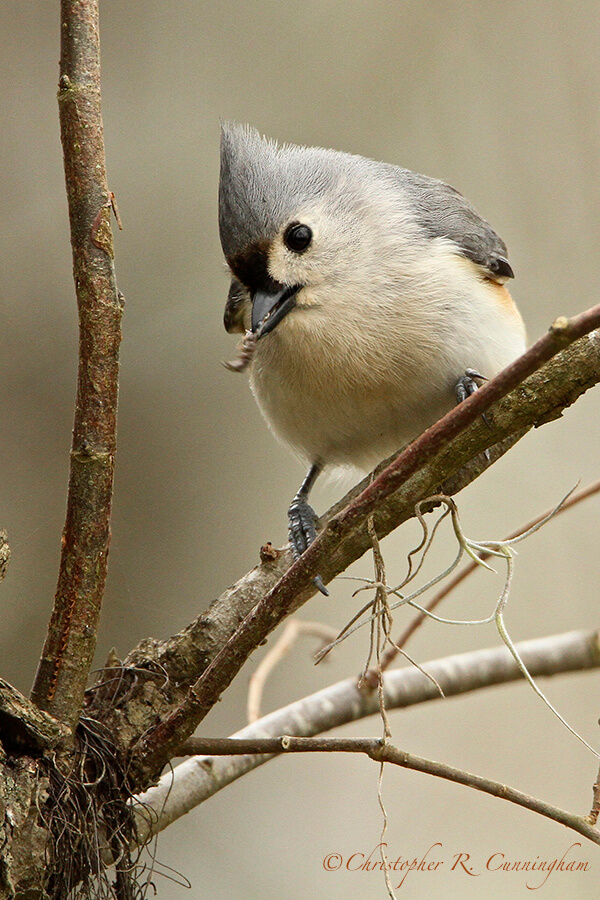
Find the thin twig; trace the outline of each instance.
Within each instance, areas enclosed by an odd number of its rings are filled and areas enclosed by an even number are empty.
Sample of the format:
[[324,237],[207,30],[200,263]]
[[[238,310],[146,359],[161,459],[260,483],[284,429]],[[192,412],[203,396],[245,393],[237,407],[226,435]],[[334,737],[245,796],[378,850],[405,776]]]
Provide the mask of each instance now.
[[112,199],[106,181],[100,89],[98,0],[61,0],[61,55],[58,99],[80,330],[78,380],[66,516],[57,589],[53,611],[32,692],[34,703],[73,728],[77,723],[95,648],[97,627],[106,579],[115,447],[119,352],[122,303],[116,288],[110,220]]
[[273,670],[290,651],[299,637],[305,635],[318,637],[322,642],[331,640],[337,634],[334,628],[317,622],[313,622],[297,619],[290,619],[286,624],[280,637],[275,643],[271,649],[263,658],[250,678],[247,705],[247,717],[250,724],[260,718],[260,709],[264,687],[269,676]]
[[252,740],[226,739],[196,739],[199,751],[210,755],[265,754],[311,752],[339,752],[364,753],[375,761],[389,763],[435,776],[476,789],[524,807],[569,827],[595,843],[600,844],[600,832],[591,825],[587,817],[575,815],[501,783],[431,760],[413,755],[394,746],[387,739],[369,738],[322,738],[284,736],[273,738],[257,738]]
[[176,708],[142,736],[134,749],[136,771],[158,772],[213,707],[253,650],[284,618],[311,595],[310,585],[318,570],[327,582],[341,557],[337,551],[344,538],[363,530],[369,515],[374,514],[377,522],[377,509],[413,475],[446,449],[450,441],[543,364],[574,341],[600,326],[600,304],[570,319],[560,318],[527,352],[429,429],[401,452],[349,506],[331,519],[310,547],[290,568],[264,599],[250,612]]
[[596,825],[600,811],[600,768],[597,777],[593,787],[593,801],[591,810],[587,818],[591,825]]
[[[382,657],[381,666],[383,670],[387,669],[397,656],[399,652],[427,618],[426,612],[419,612],[395,642],[395,646],[390,646]],[[425,608],[428,612],[433,611],[449,594],[471,574],[479,568],[479,564],[472,560],[466,567],[451,578],[435,595]],[[564,502],[556,512],[557,516],[588,498],[600,492],[600,480],[597,480],[574,494]],[[504,541],[512,540],[522,533],[527,531],[547,517],[552,510],[547,510],[524,525],[518,528],[506,537]],[[376,680],[376,672],[373,670],[367,674],[367,682],[374,685]],[[484,560],[490,557],[490,553],[482,553],[480,557]]]
[[[151,833],[157,833],[249,771],[267,762],[272,756],[246,756],[222,759],[212,756],[194,756],[165,773],[157,784],[140,796],[139,840],[145,840]],[[237,749],[256,750],[255,738],[281,735],[312,736],[380,712],[376,693],[360,692],[353,676],[295,702],[242,729],[233,739],[251,739],[252,743],[236,745]],[[453,656],[427,663],[427,669],[443,687],[445,696],[449,697],[522,679],[522,673],[507,649],[503,646]],[[539,677],[600,667],[600,648],[597,633],[572,632],[518,643],[518,652],[532,675]],[[416,704],[441,699],[433,684],[412,667],[384,672],[386,709],[403,709]],[[217,745],[207,744],[205,739],[190,738],[177,753],[210,753]]]
[[[389,873],[391,868],[388,863],[386,851],[387,844],[385,840],[389,820],[386,808],[383,799],[383,781],[385,762],[381,760],[379,768],[377,791],[378,802],[382,816],[382,827],[379,846],[380,852],[380,856],[383,866],[384,877],[387,890],[390,900],[397,900],[396,896],[394,892]],[[387,741],[387,735],[382,739],[382,743]]]
[[[372,603],[373,617],[371,626],[369,651],[363,675],[359,680],[359,686],[375,654],[379,707],[383,728],[383,740],[388,741],[392,736],[391,726],[386,712],[382,671],[380,665],[381,655],[390,634],[393,623],[389,607],[385,565],[372,514],[368,519],[367,526],[372,545],[375,596]],[[382,827],[379,846],[387,891],[390,900],[396,900],[387,865],[385,837],[389,820],[383,797],[384,761],[380,763],[377,787],[377,796],[382,818]],[[290,648],[302,625],[313,625],[313,623],[305,623],[292,619],[287,624],[282,636],[265,659],[269,660],[264,670],[268,673],[275,664]],[[249,710],[249,722],[258,720],[258,701],[255,709]],[[335,639],[336,631],[328,627],[329,634],[321,634],[326,641],[331,641],[331,631]],[[261,677],[259,683],[259,700],[265,678]],[[249,701],[252,693],[252,680]],[[286,642],[286,631],[289,635]]]
[[[388,740],[392,735],[391,729],[385,706],[385,701],[382,671],[379,665],[382,651],[393,624],[389,605],[385,565],[374,523],[374,519],[372,515],[367,519],[367,526],[372,545],[375,581],[375,595],[373,606],[374,623],[372,623],[369,656],[363,674],[359,680],[359,687],[370,664],[370,659],[375,645],[378,697],[380,714],[383,726],[383,740]],[[383,832],[387,826],[387,818],[381,794],[381,785],[384,767],[381,768],[378,789],[379,802],[384,818]]]

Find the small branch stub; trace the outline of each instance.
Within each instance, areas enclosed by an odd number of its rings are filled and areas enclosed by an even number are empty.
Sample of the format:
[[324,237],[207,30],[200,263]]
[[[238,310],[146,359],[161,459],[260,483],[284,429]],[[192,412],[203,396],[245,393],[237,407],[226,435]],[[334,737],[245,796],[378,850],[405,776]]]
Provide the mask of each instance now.
[[38,753],[42,751],[55,748],[69,737],[69,729],[35,706],[4,680],[0,678],[0,735],[2,746]]
[[5,577],[10,559],[10,548],[8,542],[8,537],[7,533],[4,529],[0,529],[0,581],[2,581]]

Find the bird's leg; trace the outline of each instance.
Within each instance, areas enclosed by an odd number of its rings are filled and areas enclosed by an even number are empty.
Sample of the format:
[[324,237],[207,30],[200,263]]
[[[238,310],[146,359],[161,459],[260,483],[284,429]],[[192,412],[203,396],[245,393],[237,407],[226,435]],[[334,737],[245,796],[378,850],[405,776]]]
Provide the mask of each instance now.
[[[308,502],[308,495],[316,479],[322,470],[322,465],[318,463],[313,463],[310,468],[291,504],[288,511],[289,538],[294,558],[298,559],[316,538],[316,523],[317,517],[315,512]],[[325,595],[329,595],[319,574],[313,580],[315,585]]]
[[319,463],[314,463],[310,468],[297,493],[293,499],[288,511],[289,535],[292,549],[295,559],[299,558],[314,540],[317,534],[315,525],[317,517],[315,512],[308,502],[308,497],[311,489],[321,471],[322,467]]
[[[477,382],[480,381],[484,382],[488,380],[485,376],[481,375],[477,370],[467,368],[464,375],[459,378],[456,385],[455,392],[458,405],[477,391],[480,386]],[[485,424],[489,427],[490,423],[485,411],[481,416]],[[484,452],[485,457],[489,461],[491,457],[487,448]]]

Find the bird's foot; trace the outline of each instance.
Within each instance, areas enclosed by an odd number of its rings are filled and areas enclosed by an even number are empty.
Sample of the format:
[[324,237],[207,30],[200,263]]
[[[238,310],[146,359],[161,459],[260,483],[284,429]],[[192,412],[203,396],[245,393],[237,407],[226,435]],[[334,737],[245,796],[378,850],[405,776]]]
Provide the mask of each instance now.
[[475,370],[468,368],[462,376],[458,380],[455,390],[457,404],[462,402],[478,390],[481,385],[477,382],[486,382],[488,379]]
[[[463,376],[458,379],[455,390],[458,405],[477,391],[481,385],[477,382],[485,382],[489,380],[474,369],[467,368]],[[489,427],[490,421],[484,411],[482,418],[485,424]],[[485,458],[490,462],[490,457],[489,448],[484,451]]]
[[[316,513],[304,497],[297,495],[292,502],[288,511],[289,538],[294,558],[298,559],[312,543],[317,535],[316,524],[317,518]],[[321,593],[328,596],[329,594],[320,575],[316,575],[312,580]]]

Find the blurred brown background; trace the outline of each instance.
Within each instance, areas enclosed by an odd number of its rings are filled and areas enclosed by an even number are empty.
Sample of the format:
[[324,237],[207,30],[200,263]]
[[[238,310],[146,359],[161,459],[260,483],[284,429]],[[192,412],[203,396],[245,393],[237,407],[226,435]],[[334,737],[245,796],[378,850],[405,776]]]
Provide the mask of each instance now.
[[[598,2],[407,2],[308,0],[302,4],[146,0],[132,4],[102,2],[103,101],[110,187],[117,195],[125,230],[116,237],[118,283],[126,298],[119,423],[119,445],[108,594],[99,642],[98,663],[113,645],[121,657],[144,636],[164,637],[191,621],[211,599],[256,562],[259,544],[285,540],[285,510],[303,472],[299,464],[267,433],[244,380],[220,366],[234,352],[235,340],[222,331],[221,317],[227,286],[217,235],[218,119],[247,121],[274,138],[358,152],[443,178],[464,192],[506,240],[517,277],[513,287],[533,340],[558,314],[574,314],[600,297],[599,239],[600,35]],[[1,198],[1,525],[8,528],[13,557],[0,597],[1,675],[28,691],[54,591],[63,516],[75,380],[77,330],[56,104],[59,4],[4,1],[0,7],[2,46]],[[226,790],[162,835],[158,858],[193,881],[192,896],[211,898],[329,897],[350,900],[386,897],[382,876],[373,873],[327,873],[322,860],[329,853],[371,852],[380,837],[376,766],[363,758],[305,757],[274,761]],[[598,763],[523,685],[412,709],[391,719],[399,746],[500,780],[574,811],[587,813]],[[512,859],[559,858],[577,836],[526,811],[418,774],[387,770],[384,783],[390,855],[417,856],[439,840],[445,860],[467,851],[478,865],[496,851]],[[498,538],[557,501],[576,481],[598,478],[600,392],[596,389],[558,421],[529,436],[460,498],[462,522],[471,537]],[[521,547],[507,621],[515,640],[597,625],[599,499],[563,516]],[[359,633],[328,664],[314,669],[307,644],[294,651],[266,692],[269,710],[361,669],[367,635]],[[448,871],[407,880],[400,897],[526,897],[526,879],[519,874],[451,875]],[[597,674],[565,677],[542,685],[573,726],[599,746]],[[498,642],[494,629],[454,629],[431,623],[408,648],[420,661]],[[475,618],[488,613],[501,582],[481,572],[446,605],[445,615]],[[600,862],[596,847],[585,842],[576,855],[593,866],[587,874],[550,876],[543,897],[593,897]],[[242,725],[248,674],[259,652],[202,728],[206,735],[228,734]],[[356,607],[349,584],[339,580],[330,599],[315,598],[302,614],[341,627]],[[409,527],[383,543],[390,576],[399,580],[418,531]],[[159,875],[159,896],[171,900],[190,894]],[[339,484],[314,492],[319,511],[340,495]],[[379,721],[362,722],[345,733],[380,734]],[[448,538],[436,552],[439,566],[453,554]],[[370,576],[372,562],[366,557],[354,570]]]

